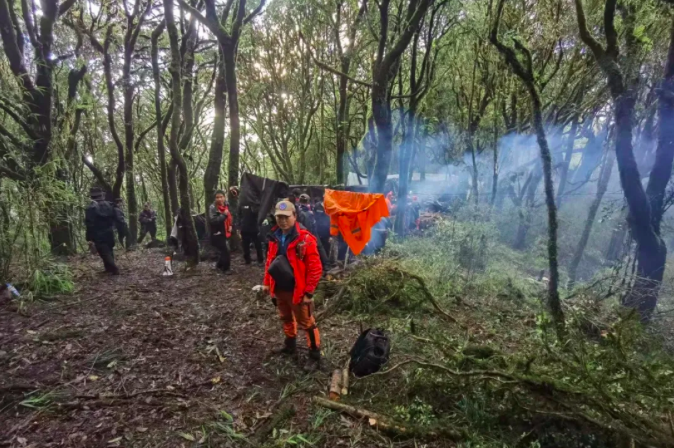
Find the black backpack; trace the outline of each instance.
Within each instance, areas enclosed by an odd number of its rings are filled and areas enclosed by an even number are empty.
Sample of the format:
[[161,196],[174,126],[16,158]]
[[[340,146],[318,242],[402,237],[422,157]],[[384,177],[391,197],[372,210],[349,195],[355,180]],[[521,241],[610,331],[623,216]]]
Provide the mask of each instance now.
[[376,372],[380,370],[382,366],[388,362],[390,351],[390,342],[388,337],[382,329],[366,329],[359,337],[350,352],[351,358],[349,369],[358,378],[366,376]]

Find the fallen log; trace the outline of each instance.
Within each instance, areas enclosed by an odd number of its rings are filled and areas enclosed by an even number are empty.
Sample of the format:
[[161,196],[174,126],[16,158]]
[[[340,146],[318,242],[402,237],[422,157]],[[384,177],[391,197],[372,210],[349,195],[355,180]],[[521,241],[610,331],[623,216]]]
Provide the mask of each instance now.
[[329,390],[329,394],[330,400],[335,401],[339,400],[341,390],[340,386],[341,380],[341,375],[342,373],[340,369],[338,369],[333,371]]
[[341,395],[344,396],[348,395],[349,379],[349,360],[347,360],[343,369],[342,370],[342,382]]
[[361,419],[367,419],[370,426],[395,436],[436,438],[441,437],[447,438],[456,441],[464,439],[463,434],[458,431],[446,428],[441,431],[424,431],[417,428],[408,428],[403,426],[389,418],[380,414],[360,408],[329,400],[322,397],[315,396],[312,401],[316,404],[323,407],[346,414],[354,418]]

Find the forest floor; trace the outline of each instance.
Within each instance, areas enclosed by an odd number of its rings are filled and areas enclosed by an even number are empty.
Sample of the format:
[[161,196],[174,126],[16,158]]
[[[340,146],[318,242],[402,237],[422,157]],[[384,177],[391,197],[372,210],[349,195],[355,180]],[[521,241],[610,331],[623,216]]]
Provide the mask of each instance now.
[[[550,327],[541,311],[546,285],[530,277],[537,271],[528,254],[514,252],[497,243],[490,245],[487,270],[478,272],[460,267],[459,261],[474,260],[463,241],[481,241],[467,236],[482,229],[444,222],[432,236],[389,243],[384,255],[352,262],[347,276],[322,281],[316,296],[324,359],[322,370],[307,375],[302,369],[307,353],[303,343],[298,360],[271,354],[284,341],[280,322],[269,298],[258,299],[251,288],[262,281],[262,267],[243,265],[240,253],[233,256],[233,275],[223,276],[206,261],[189,273],[177,262],[172,277],[163,277],[163,250],[116,251],[121,276],[104,275],[99,258],[85,254],[66,263],[76,285],[73,293],[0,305],[0,447],[305,447],[416,448],[475,447],[608,448],[625,435],[610,430],[616,422],[631,425],[628,434],[644,446],[674,446],[671,426],[674,361],[660,330],[672,326],[668,318],[656,321],[656,331],[642,332],[635,321],[607,301],[603,286],[582,287],[566,295],[565,306],[571,338],[562,346],[549,337]],[[391,339],[391,359],[384,373],[352,381],[341,403],[381,414],[402,427],[369,427],[373,419],[353,418],[317,405],[311,399],[327,395],[331,369],[343,366],[362,326],[384,328]],[[666,423],[663,428],[637,424],[643,416]],[[605,401],[621,411],[606,413]],[[588,424],[587,408],[597,416]],[[612,377],[610,389],[601,386]]]
[[[131,252],[116,251],[121,276],[104,275],[99,258],[89,255],[70,262],[76,286],[74,294],[32,303],[20,310],[7,306],[0,308],[0,438],[0,446],[141,446],[215,446],[302,445],[310,442],[301,434],[317,422],[307,418],[311,397],[328,389],[330,360],[338,358],[341,363],[359,331],[355,324],[321,325],[326,359],[323,370],[309,375],[301,370],[307,350],[302,350],[300,362],[275,356],[270,352],[282,344],[283,333],[274,308],[268,299],[258,300],[250,289],[262,281],[263,269],[255,265],[245,266],[237,253],[233,260],[234,275],[226,276],[215,271],[210,262],[201,263],[191,274],[176,266],[174,277],[163,277],[163,252],[144,249]],[[347,433],[322,436],[321,446],[338,446],[349,443]]]

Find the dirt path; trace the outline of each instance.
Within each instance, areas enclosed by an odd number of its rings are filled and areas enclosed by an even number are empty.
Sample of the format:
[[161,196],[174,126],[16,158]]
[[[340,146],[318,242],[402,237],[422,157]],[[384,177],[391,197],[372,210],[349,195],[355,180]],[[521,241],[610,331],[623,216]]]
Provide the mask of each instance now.
[[[209,263],[203,263],[190,275],[177,266],[175,277],[162,278],[163,255],[158,251],[141,250],[129,253],[117,252],[122,275],[113,278],[102,274],[99,260],[90,256],[71,262],[77,285],[75,294],[47,302],[36,302],[20,313],[9,307],[0,308],[0,424],[0,446],[196,446],[248,446],[268,443],[281,419],[300,434],[310,422],[303,418],[311,396],[327,389],[327,373],[305,375],[294,362],[269,355],[271,350],[283,341],[280,325],[270,301],[257,301],[250,289],[262,279],[262,267],[242,265],[239,255],[234,261],[235,275],[225,276],[215,272]],[[335,343],[323,347],[341,360],[347,346],[337,348]],[[333,333],[344,329],[322,326],[325,340],[330,341]],[[335,446],[339,441],[325,436],[319,446]]]

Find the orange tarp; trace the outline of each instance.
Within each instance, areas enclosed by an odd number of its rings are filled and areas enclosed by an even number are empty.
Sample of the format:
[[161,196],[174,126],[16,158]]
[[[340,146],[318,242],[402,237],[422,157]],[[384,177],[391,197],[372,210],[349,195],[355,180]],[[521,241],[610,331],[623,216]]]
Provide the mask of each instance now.
[[340,233],[351,250],[356,255],[360,254],[370,240],[372,227],[383,217],[389,217],[389,211],[384,194],[377,194],[359,193],[326,189],[324,196],[324,205],[325,211],[330,217],[331,224],[330,233],[334,236]]

